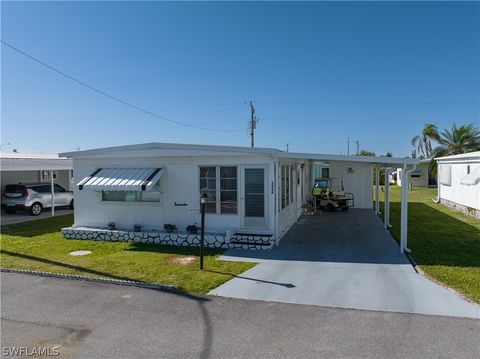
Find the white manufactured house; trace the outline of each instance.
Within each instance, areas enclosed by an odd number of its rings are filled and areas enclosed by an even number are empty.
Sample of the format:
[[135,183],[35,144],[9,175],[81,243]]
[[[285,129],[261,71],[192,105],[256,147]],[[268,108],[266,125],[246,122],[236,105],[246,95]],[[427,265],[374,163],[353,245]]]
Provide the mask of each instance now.
[[[344,156],[285,152],[277,149],[177,144],[149,143],[65,153],[61,155],[73,158],[76,183],[74,190],[75,206],[75,226],[63,229],[64,237],[103,240],[132,240],[142,242],[184,245],[196,245],[198,241],[197,234],[185,229],[200,224],[200,193],[207,193],[205,232],[208,245],[212,247],[236,247],[258,249],[268,249],[276,245],[303,212],[303,206],[309,198],[317,166],[328,167],[328,176],[338,179],[345,191],[353,193],[355,208],[378,209],[378,186],[376,191],[377,199],[374,206],[372,198],[373,184],[372,180],[373,166],[384,166],[391,170],[400,166],[408,170],[404,172],[405,179],[419,161],[407,158]],[[402,218],[402,251],[406,248],[407,194],[406,189],[403,193]],[[385,219],[388,225],[388,201],[386,201]]]
[[441,204],[480,218],[480,151],[437,158],[438,168],[438,200]]
[[[430,178],[429,164],[430,166],[431,159],[420,159],[416,169],[410,173],[409,181],[408,184],[409,188],[426,188],[437,187],[437,182],[435,178]],[[390,183],[395,184],[401,187],[402,185],[402,168],[400,167],[390,174]]]

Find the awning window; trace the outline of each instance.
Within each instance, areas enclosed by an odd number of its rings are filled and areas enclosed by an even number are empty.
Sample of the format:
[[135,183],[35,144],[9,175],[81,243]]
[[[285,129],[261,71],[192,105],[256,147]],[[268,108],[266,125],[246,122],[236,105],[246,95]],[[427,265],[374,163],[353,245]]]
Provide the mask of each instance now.
[[85,189],[100,191],[149,191],[153,190],[154,186],[165,172],[165,168],[106,168],[102,169],[98,169],[89,176],[85,177],[79,182],[77,184],[80,190]]
[[476,167],[478,168],[473,169],[470,173],[461,180],[461,184],[468,185],[475,185],[479,183],[480,183],[480,167]]

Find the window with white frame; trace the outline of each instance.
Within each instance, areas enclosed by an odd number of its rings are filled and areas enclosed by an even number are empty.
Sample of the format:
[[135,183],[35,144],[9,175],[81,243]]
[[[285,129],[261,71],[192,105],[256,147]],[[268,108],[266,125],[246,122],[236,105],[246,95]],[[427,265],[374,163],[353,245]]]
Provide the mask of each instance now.
[[280,206],[278,206],[282,209],[288,206],[293,200],[293,196],[294,192],[293,190],[294,184],[293,167],[290,165],[281,165],[280,168],[280,194],[279,198]]
[[159,186],[159,182],[157,182],[153,188],[149,191],[102,191],[102,201],[107,202],[159,202],[161,193]]
[[229,214],[237,214],[238,206],[238,174],[236,166],[210,166],[208,167],[200,167],[200,175],[199,179],[200,183],[200,194],[204,192],[207,194],[206,205],[206,213]]
[[[50,177],[50,170],[41,170],[40,173],[40,182],[48,182],[51,180]],[[53,179],[56,180],[57,178],[57,172],[55,169],[53,172]]]

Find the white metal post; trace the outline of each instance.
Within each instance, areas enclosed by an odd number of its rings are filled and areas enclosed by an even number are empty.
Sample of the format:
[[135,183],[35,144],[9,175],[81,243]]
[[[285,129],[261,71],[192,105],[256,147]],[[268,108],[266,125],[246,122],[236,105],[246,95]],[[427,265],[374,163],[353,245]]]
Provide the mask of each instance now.
[[384,203],[384,225],[387,230],[389,226],[389,180],[390,168],[386,167],[388,168],[385,168],[385,182]]
[[409,174],[407,171],[406,165],[404,165],[402,169],[402,175],[401,198],[401,223],[400,246],[400,250],[403,254],[407,246],[407,236],[408,214],[408,178]]
[[375,166],[376,182],[376,187],[375,210],[375,214],[379,215],[379,177],[380,179],[379,172],[379,165],[377,165]]
[[51,194],[51,216],[54,216],[55,213],[53,212],[55,211],[54,208],[55,204],[54,199],[54,183],[53,174],[54,174],[53,170],[50,170],[50,176]]

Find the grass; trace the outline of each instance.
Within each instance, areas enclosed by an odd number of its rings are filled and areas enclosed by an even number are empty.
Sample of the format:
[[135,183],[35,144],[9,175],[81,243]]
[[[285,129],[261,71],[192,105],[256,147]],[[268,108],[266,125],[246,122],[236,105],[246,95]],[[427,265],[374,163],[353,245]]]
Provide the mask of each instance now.
[[[161,246],[157,245],[120,242],[100,242],[85,240],[66,240],[61,237],[60,228],[70,226],[73,222],[73,215],[66,215],[2,227],[0,262],[2,268],[11,268],[81,275],[91,277],[103,277],[172,285],[185,292],[203,294],[256,265],[252,263],[244,263],[216,261],[222,250],[205,249],[204,266],[205,270],[199,270],[198,248],[188,247]],[[90,250],[92,254],[76,257],[68,254],[76,250]]]
[[[409,203],[408,210],[409,217],[408,230],[408,246],[412,251],[412,255],[415,261],[424,272],[433,279],[454,289],[476,302],[480,304],[480,220],[431,201],[437,196],[437,189],[427,189],[421,188],[410,190],[408,194]],[[392,233],[398,241],[400,237],[400,188],[396,186],[391,186],[391,208],[390,220],[392,227]]]

